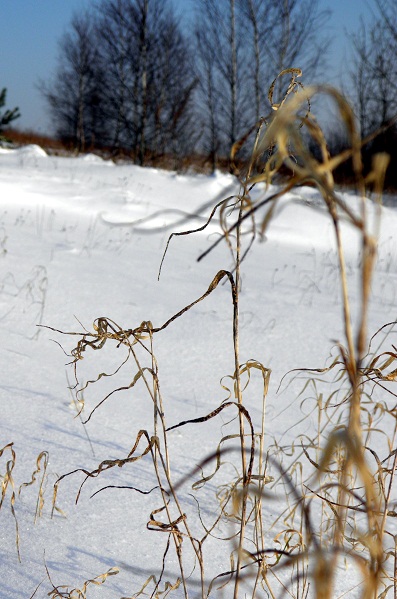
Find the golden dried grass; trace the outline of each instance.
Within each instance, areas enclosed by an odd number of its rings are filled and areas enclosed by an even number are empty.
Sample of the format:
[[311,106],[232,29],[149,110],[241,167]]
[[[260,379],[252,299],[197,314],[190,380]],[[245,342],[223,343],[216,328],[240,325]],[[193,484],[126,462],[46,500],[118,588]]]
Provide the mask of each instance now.
[[[231,162],[236,165],[238,153],[249,143],[253,132],[257,133],[244,172],[234,169],[241,186],[239,194],[216,203],[203,226],[169,236],[160,268],[172,237],[203,231],[218,213],[222,234],[198,259],[203,259],[218,244],[225,241],[234,260],[233,270],[220,270],[202,295],[156,328],[149,320],[134,328],[124,328],[108,318],[97,318],[91,331],[70,333],[79,337],[72,353],[78,395],[107,376],[116,376],[122,365],[131,360],[135,370],[129,384],[114,388],[89,412],[86,423],[96,410],[115,394],[143,383],[153,408],[153,430],[140,430],[127,457],[102,461],[94,470],[83,469],[61,476],[55,486],[55,499],[62,479],[79,471],[85,476],[76,497],[78,501],[82,486],[108,469],[127,467],[149,454],[162,502],[149,513],[147,529],[167,536],[160,576],[151,575],[134,597],[149,593],[157,599],[181,588],[186,599],[190,593],[184,558],[187,542],[196,558],[200,577],[200,597],[217,596],[226,588],[227,596],[276,597],[279,593],[305,599],[313,587],[316,599],[331,599],[340,563],[351,561],[360,577],[359,594],[364,599],[397,594],[395,545],[385,548],[386,536],[395,539],[387,524],[396,514],[391,502],[397,453],[393,448],[397,438],[396,407],[372,398],[374,386],[395,397],[386,384],[396,380],[396,347],[371,353],[371,344],[391,323],[379,330],[367,344],[367,319],[371,282],[375,265],[377,238],[368,226],[366,188],[369,184],[379,198],[389,158],[383,154],[376,155],[371,172],[364,174],[361,156],[362,145],[353,111],[341,93],[330,86],[302,87],[300,69],[286,69],[279,77],[289,76],[286,97],[274,102],[275,79],[268,93],[273,112],[254,126],[232,149]],[[338,354],[329,367],[299,370],[307,378],[302,391],[303,403],[307,392],[314,393],[315,402],[311,414],[317,413],[317,432],[303,435],[284,448],[266,429],[265,419],[270,370],[254,359],[241,364],[239,346],[239,305],[242,263],[258,233],[262,236],[270,226],[278,200],[295,187],[305,184],[316,186],[333,225],[336,241],[345,339],[338,344]],[[234,366],[227,398],[214,411],[167,427],[153,338],[214,292],[221,281],[229,280],[231,290]],[[219,510],[210,525],[204,524],[198,503],[198,518],[204,530],[201,539],[192,534],[183,505],[183,489],[186,479],[173,481],[168,448],[170,429],[206,424],[227,409],[237,412],[235,432],[222,436],[215,451],[189,470],[188,478],[201,477],[192,483],[195,491],[218,477],[237,442],[240,456],[234,480],[225,481],[218,489]],[[360,276],[361,312],[355,335],[352,327],[348,281],[340,225],[342,218],[360,233],[362,253]],[[350,142],[350,148],[331,158],[324,134],[310,110],[311,97],[325,93],[336,105]],[[106,344],[125,348],[128,354],[118,369],[110,373],[100,372],[96,378],[78,387],[78,365],[87,352],[101,350]],[[230,568],[207,581],[206,572],[206,541],[225,522],[234,531],[223,539],[229,545]],[[346,160],[352,160],[361,206],[358,215],[336,190],[333,173]],[[243,398],[253,370],[262,374],[262,425],[257,432]],[[251,191],[259,182],[269,186],[282,169],[289,171],[289,176],[276,191],[254,201]],[[383,419],[392,419],[387,439],[388,455],[379,457],[371,442],[381,429]],[[173,544],[180,571],[176,582],[164,581],[165,564]],[[264,521],[275,490],[283,495],[280,511],[269,529]],[[319,389],[328,376],[337,387],[327,396]],[[307,136],[320,148],[320,159],[309,152]],[[248,222],[250,235],[242,240],[242,229]],[[204,467],[214,462],[212,474],[204,474]],[[135,492],[145,492],[136,487],[128,487]],[[266,205],[265,216],[257,217]],[[388,560],[395,560],[389,569]]]

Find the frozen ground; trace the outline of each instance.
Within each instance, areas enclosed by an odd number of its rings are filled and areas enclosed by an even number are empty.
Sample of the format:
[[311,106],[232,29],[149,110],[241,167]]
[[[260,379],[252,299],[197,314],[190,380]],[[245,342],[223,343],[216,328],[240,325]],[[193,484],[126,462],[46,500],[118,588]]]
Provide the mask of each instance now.
[[[66,516],[56,513],[51,520],[52,485],[59,475],[81,468],[94,469],[102,460],[126,457],[140,429],[152,427],[152,409],[141,386],[109,398],[84,427],[78,416],[68,384],[74,381],[69,354],[76,339],[36,326],[41,323],[67,332],[91,330],[94,319],[105,316],[127,329],[149,319],[157,327],[204,292],[218,270],[232,268],[230,254],[222,243],[200,263],[195,260],[220,233],[216,219],[204,232],[173,238],[158,282],[157,273],[169,233],[202,225],[213,203],[239,190],[232,176],[184,175],[110,163],[92,155],[79,158],[51,158],[35,145],[18,150],[0,150],[0,449],[11,442],[17,459],[12,474],[16,494],[15,511],[19,527],[21,564],[17,557],[10,485],[0,512],[0,560],[1,598],[18,599],[34,597],[46,597],[54,584],[80,588],[83,582],[117,566],[121,571],[99,587],[90,588],[87,596],[115,599],[134,595],[150,575],[159,573],[166,535],[146,530],[149,514],[159,503],[155,492],[145,496],[127,489],[107,489],[91,498],[92,493],[106,485],[132,486],[149,491],[156,483],[148,460],[111,470],[103,479],[88,481],[76,506],[75,497],[83,477],[80,472],[62,481],[57,502]],[[272,370],[265,425],[276,440],[287,444],[298,435],[302,414],[297,395],[303,384],[297,382],[276,392],[283,374],[296,367],[323,367],[337,341],[344,341],[336,256],[331,225],[313,189],[302,187],[282,202],[263,242],[256,240],[243,267],[241,306],[241,360],[256,359]],[[232,304],[228,285],[219,285],[215,292],[155,338],[155,350],[168,425],[208,414],[228,395],[218,382],[233,372]],[[369,322],[369,332],[397,318],[397,214],[392,208],[384,208]],[[169,434],[173,478],[176,482],[218,445],[227,416],[202,427],[177,429]],[[80,375],[85,382],[103,370],[113,371],[120,361],[123,349],[92,353],[82,362]],[[358,312],[357,287],[358,244],[353,231],[344,229],[354,322]],[[40,452],[49,452],[42,516],[34,523],[39,480],[17,492],[21,484],[30,481]],[[208,578],[228,569],[230,548],[211,539],[208,543]],[[106,379],[86,391],[87,409],[92,409],[114,386],[113,379]],[[215,482],[196,494],[202,504],[202,517],[209,522],[214,504]],[[256,425],[260,421],[259,383],[255,380],[246,400]],[[164,580],[174,581],[178,574],[177,559],[170,555]],[[198,520],[195,500],[187,494],[185,508],[193,523]],[[12,453],[9,447],[0,458],[0,474],[4,475]],[[130,365],[117,384],[127,384],[134,376]],[[302,426],[305,433],[313,424],[310,418]],[[351,195],[348,200],[354,206],[358,200]]]

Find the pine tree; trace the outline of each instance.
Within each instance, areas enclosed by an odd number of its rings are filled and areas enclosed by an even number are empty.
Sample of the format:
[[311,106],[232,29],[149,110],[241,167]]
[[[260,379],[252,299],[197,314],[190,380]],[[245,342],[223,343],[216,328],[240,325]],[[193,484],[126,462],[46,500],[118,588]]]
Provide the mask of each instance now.
[[6,127],[13,121],[21,116],[18,106],[11,110],[7,109],[3,113],[1,109],[5,106],[6,100],[7,89],[3,88],[0,93],[0,140],[5,140],[6,138],[2,135],[2,131]]

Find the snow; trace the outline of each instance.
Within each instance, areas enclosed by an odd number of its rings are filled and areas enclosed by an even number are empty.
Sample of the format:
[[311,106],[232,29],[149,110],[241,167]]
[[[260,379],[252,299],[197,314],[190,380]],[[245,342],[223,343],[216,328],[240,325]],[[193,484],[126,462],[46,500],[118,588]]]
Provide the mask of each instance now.
[[[197,258],[220,235],[217,217],[203,232],[172,238],[159,281],[158,271],[169,233],[202,227],[215,203],[239,191],[232,175],[185,175],[128,165],[116,165],[91,154],[80,158],[48,156],[38,145],[15,150],[0,149],[0,449],[11,442],[17,458],[12,474],[16,488],[15,511],[19,527],[21,564],[17,556],[9,487],[0,512],[0,569],[3,598],[16,599],[34,596],[45,597],[52,589],[46,570],[54,584],[80,588],[83,582],[117,566],[120,573],[89,589],[87,597],[131,597],[151,574],[159,574],[166,536],[145,529],[151,511],[160,505],[158,492],[145,496],[127,489],[108,489],[89,498],[105,485],[134,486],[148,491],[156,484],[149,458],[112,471],[84,485],[78,504],[74,502],[83,477],[81,472],[66,478],[60,484],[57,505],[64,511],[51,517],[52,486],[59,476],[80,468],[95,469],[102,460],[127,457],[141,428],[152,430],[152,409],[142,386],[110,397],[83,427],[68,386],[73,384],[70,352],[76,339],[36,325],[42,324],[67,332],[91,330],[94,319],[105,316],[124,328],[132,328],[149,319],[155,328],[205,292],[218,270],[232,268],[230,253],[223,243],[198,263]],[[342,314],[333,228],[314,188],[298,188],[280,202],[262,243],[258,237],[243,265],[241,300],[241,361],[255,358],[272,370],[265,423],[274,438],[285,444],[314,424],[310,419],[295,427],[302,417],[299,380],[277,390],[284,373],[297,367],[324,367],[337,341],[343,341]],[[233,372],[232,307],[229,285],[221,285],[207,298],[155,337],[154,345],[168,426],[208,414],[227,396],[228,379],[219,380]],[[369,333],[396,319],[397,265],[397,212],[383,207],[378,260],[369,317]],[[230,414],[201,426],[192,425],[169,432],[172,476],[176,482],[216,447]],[[114,371],[126,353],[109,347],[100,352],[88,351],[79,371],[84,383],[104,371]],[[359,246],[354,232],[346,225],[343,229],[355,327],[359,310],[358,277]],[[39,455],[44,451],[49,455],[42,516],[33,524],[39,483],[17,490],[22,483],[30,481]],[[229,568],[230,546],[208,540],[208,578]],[[85,390],[86,416],[116,383],[106,376],[98,384]],[[215,505],[215,481],[196,494],[202,505],[202,517],[209,522]],[[255,425],[260,422],[259,381],[255,377],[246,397]],[[164,580],[174,581],[178,575],[177,558],[170,553]],[[195,500],[186,493],[185,508],[197,527],[197,512]],[[117,385],[129,384],[134,375],[131,365],[117,377]],[[358,197],[347,193],[342,196],[354,209],[358,207]],[[4,475],[9,449],[0,458],[0,474]],[[198,595],[197,571],[192,576],[192,596]],[[272,192],[259,187],[258,197]],[[368,205],[375,221],[376,208]],[[181,588],[173,596],[182,597]]]

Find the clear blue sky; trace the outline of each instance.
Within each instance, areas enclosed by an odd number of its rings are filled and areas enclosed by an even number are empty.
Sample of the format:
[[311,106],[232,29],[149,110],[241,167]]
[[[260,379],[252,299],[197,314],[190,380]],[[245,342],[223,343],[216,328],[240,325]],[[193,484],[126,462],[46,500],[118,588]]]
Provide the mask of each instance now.
[[[30,129],[44,133],[48,132],[49,122],[46,116],[46,108],[45,103],[37,87],[40,80],[48,80],[54,71],[56,63],[58,41],[67,27],[73,13],[82,9],[90,4],[90,0],[0,0],[0,89],[7,86],[7,108],[19,106],[22,116],[14,124],[21,129]],[[332,53],[336,62],[341,65],[342,71],[346,61],[348,44],[344,33],[353,31],[358,27],[360,15],[367,18],[370,13],[368,6],[370,0],[322,0],[322,8],[330,8],[333,14],[329,21],[329,35],[333,38]],[[173,0],[177,9],[183,12],[192,7],[194,0]],[[326,72],[324,76],[324,81],[336,83],[337,79],[334,74]]]

